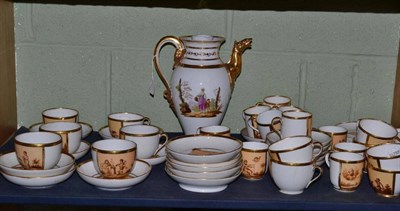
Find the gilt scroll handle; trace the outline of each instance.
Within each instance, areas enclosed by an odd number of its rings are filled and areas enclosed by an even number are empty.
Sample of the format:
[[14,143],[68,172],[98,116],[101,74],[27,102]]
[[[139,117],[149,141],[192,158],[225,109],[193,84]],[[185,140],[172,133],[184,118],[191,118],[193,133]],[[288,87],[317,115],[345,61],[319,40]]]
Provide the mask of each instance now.
[[178,65],[180,61],[184,55],[186,50],[183,43],[179,38],[172,36],[165,36],[158,42],[154,50],[154,52],[153,63],[158,75],[162,81],[166,89],[164,92],[164,97],[168,102],[173,111],[175,112],[175,110],[173,104],[171,93],[171,89],[170,85],[168,81],[165,77],[160,67],[159,58],[160,52],[163,46],[167,45],[168,44],[172,44],[176,49],[174,57],[174,64],[173,69],[175,69],[176,65]]

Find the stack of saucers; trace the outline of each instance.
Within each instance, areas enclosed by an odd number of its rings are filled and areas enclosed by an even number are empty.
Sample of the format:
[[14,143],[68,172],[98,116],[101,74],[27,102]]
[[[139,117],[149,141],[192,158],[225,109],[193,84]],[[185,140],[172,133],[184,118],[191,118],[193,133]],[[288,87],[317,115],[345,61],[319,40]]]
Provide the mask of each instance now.
[[326,155],[329,151],[331,146],[332,138],[328,135],[322,132],[317,131],[313,130],[311,133],[311,137],[313,141],[314,142],[318,142],[322,144],[323,148],[321,153],[319,153],[319,149],[315,149],[313,152],[315,156],[316,154],[316,158],[315,160],[317,165],[321,166],[325,161],[325,157]]
[[174,138],[169,140],[169,142],[166,146],[167,159],[165,167],[165,171],[173,180],[177,181],[182,189],[193,192],[209,193],[222,191],[227,188],[229,183],[233,182],[236,178],[240,176],[242,163],[241,154],[242,142],[236,139],[231,137],[208,135],[188,135]]

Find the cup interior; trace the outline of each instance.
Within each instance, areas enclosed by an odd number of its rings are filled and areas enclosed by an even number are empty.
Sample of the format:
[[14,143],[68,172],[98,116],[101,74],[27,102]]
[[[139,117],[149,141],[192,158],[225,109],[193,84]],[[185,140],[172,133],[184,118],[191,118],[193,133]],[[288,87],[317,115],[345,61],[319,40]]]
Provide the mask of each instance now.
[[242,149],[247,150],[256,151],[260,151],[267,150],[268,148],[268,144],[263,143],[259,142],[244,142],[243,145]]
[[201,127],[200,130],[201,132],[210,133],[225,133],[230,132],[230,128],[225,126],[222,126],[216,125],[214,126],[209,126]]
[[61,132],[73,131],[81,129],[81,125],[77,123],[69,122],[54,122],[50,123],[42,124],[40,127],[40,129],[48,131]]
[[92,149],[96,150],[105,151],[122,151],[129,150],[135,148],[136,148],[136,143],[131,141],[124,140],[118,139],[105,139],[107,140],[102,140],[94,142],[92,145]]
[[344,128],[339,126],[321,126],[319,129],[319,130],[327,133],[338,134],[347,133],[347,129]]
[[298,136],[294,137],[291,137],[285,138],[270,145],[269,149],[271,150],[269,151],[276,151],[289,150],[293,150],[304,147],[308,145],[312,142],[312,139],[310,137],[304,136]]
[[137,121],[142,119],[145,118],[141,115],[133,113],[124,112],[122,113],[118,113],[110,114],[108,117],[111,119],[121,121]]
[[245,115],[255,115],[259,114],[263,112],[272,109],[268,106],[264,105],[259,105],[261,106],[253,106],[248,108],[244,110]]
[[380,120],[370,119],[363,119],[359,121],[359,128],[372,135],[377,136],[384,138],[388,138],[397,136],[398,133],[396,129],[391,125],[387,123]]
[[61,144],[61,136],[60,136],[57,134],[49,132],[28,132],[16,136],[15,139],[16,141],[27,144],[45,144],[43,145],[49,144],[53,144],[57,142],[60,142]]
[[334,152],[330,154],[330,159],[338,160],[340,162],[355,162],[362,161],[364,160],[364,156],[361,155],[356,153],[346,152]]
[[366,151],[367,155],[378,158],[385,158],[396,157],[400,157],[400,144],[384,144],[376,146],[370,148]]
[[280,104],[289,103],[291,101],[290,98],[283,96],[269,96],[264,98],[264,102],[272,104]]
[[282,113],[282,116],[289,118],[293,118],[298,119],[307,118],[312,116],[312,114],[307,112],[301,111],[287,111]]
[[367,147],[364,145],[356,143],[343,142],[341,143],[337,143],[334,147],[334,149],[341,151],[358,152],[363,152],[367,150]]
[[54,109],[50,109],[43,111],[43,115],[55,118],[63,118],[72,117],[78,115],[78,111],[73,109],[65,108],[52,108]]
[[121,132],[123,132],[130,135],[156,135],[160,133],[161,131],[159,127],[148,125],[129,125],[121,128]]

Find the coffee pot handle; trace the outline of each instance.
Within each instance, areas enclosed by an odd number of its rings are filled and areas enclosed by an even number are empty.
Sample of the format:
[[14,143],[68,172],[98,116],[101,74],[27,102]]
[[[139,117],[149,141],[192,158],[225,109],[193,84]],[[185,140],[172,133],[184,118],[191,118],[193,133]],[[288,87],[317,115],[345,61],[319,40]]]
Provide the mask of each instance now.
[[162,38],[161,38],[159,42],[157,44],[154,50],[154,52],[153,63],[158,75],[162,81],[166,89],[164,92],[164,97],[169,103],[173,111],[175,111],[174,107],[173,106],[171,94],[171,90],[170,86],[163,73],[160,67],[159,59],[159,55],[161,50],[164,45],[168,44],[172,44],[176,49],[174,57],[174,61],[173,70],[178,65],[185,54],[186,50],[184,47],[184,42],[183,44],[182,40],[177,37],[171,36],[166,36]]

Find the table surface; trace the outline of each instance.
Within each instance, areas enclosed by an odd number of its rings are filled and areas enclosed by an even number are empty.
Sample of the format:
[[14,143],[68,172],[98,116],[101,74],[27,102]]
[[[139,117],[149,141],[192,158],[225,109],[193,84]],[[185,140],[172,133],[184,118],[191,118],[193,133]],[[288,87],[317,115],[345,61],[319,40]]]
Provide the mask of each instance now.
[[[363,177],[362,183],[356,191],[351,193],[343,193],[334,190],[329,180],[329,170],[324,164],[324,175],[301,194],[297,195],[287,195],[280,193],[268,173],[261,180],[251,181],[239,178],[230,184],[224,191],[216,193],[196,193],[183,190],[164,171],[164,163],[155,166],[147,179],[127,190],[113,192],[101,190],[83,181],[76,172],[66,181],[46,189],[30,189],[19,186],[7,181],[4,177],[0,177],[0,203],[7,204],[36,204],[96,206],[154,207],[173,208],[252,209],[308,209],[326,210],[339,209],[361,209],[365,210],[388,209],[400,210],[400,202],[399,197],[387,198],[377,195],[368,182],[366,173]],[[85,141],[93,142],[102,138],[94,131]],[[7,144],[1,148],[0,153],[13,150],[12,139]],[[76,162],[78,163],[90,159],[90,152]],[[27,132],[27,128],[23,127],[18,130],[16,134]],[[180,133],[167,133],[172,138]],[[234,133],[234,137],[244,140],[240,135]]]

